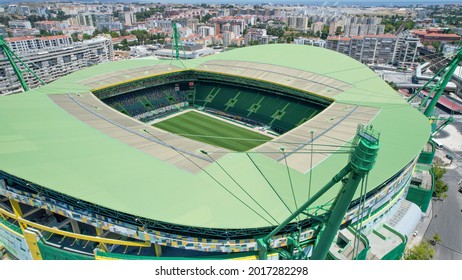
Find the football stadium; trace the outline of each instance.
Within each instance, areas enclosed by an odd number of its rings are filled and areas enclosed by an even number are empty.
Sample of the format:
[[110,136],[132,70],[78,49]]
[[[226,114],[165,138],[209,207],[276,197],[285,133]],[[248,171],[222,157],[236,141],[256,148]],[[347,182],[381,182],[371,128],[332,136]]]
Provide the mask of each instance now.
[[[431,131],[428,118],[412,107],[367,66],[337,52],[309,46],[276,44],[241,48],[192,60],[158,60],[150,58],[126,60],[96,65],[66,76],[40,88],[0,98],[0,246],[19,259],[400,259],[417,218],[410,217],[416,206],[405,199],[417,160],[429,138]],[[356,160],[358,153],[373,155],[374,159],[364,159],[369,168],[363,172]]]

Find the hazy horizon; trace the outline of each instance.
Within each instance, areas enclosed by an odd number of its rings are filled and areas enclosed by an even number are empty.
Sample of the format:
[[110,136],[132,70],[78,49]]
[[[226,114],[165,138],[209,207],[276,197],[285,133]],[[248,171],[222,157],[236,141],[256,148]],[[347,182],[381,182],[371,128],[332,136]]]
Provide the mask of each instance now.
[[447,4],[460,4],[461,0],[405,0],[401,1],[397,0],[341,0],[333,1],[311,0],[306,0],[302,1],[298,0],[273,0],[269,1],[259,0],[189,0],[115,0],[101,0],[97,1],[85,0],[47,0],[49,1],[39,0],[20,1],[14,0],[0,0],[0,4],[38,3],[42,2],[44,3],[63,2],[67,2],[106,3],[159,3],[166,4],[170,3],[177,4],[197,4],[201,3],[214,4],[268,4],[266,3],[278,4],[323,5],[323,4],[328,5],[365,5],[384,6],[397,5],[401,6],[422,4],[426,5]]

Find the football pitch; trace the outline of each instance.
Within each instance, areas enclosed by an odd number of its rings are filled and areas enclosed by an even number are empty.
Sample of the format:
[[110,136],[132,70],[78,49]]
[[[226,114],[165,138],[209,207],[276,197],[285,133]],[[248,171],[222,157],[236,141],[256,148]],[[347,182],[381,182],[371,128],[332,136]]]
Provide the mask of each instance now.
[[236,151],[247,151],[268,141],[272,138],[226,122],[194,111],[190,111],[185,113],[157,123],[152,125],[156,127],[170,132],[179,135],[216,146]]

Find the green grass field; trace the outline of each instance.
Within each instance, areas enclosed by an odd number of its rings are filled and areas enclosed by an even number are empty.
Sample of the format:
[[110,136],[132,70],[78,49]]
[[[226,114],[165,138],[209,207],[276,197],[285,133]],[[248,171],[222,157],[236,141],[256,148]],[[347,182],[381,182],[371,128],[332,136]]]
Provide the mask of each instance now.
[[215,118],[207,116],[197,112],[191,111],[152,125],[158,128],[186,137],[213,145],[236,151],[247,151],[272,139],[266,136]]

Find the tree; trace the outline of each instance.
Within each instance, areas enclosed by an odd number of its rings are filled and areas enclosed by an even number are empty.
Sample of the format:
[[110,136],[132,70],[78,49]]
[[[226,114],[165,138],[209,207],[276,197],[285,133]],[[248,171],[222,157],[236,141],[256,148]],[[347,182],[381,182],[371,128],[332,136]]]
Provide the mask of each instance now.
[[163,13],[164,11],[164,7],[162,6],[154,8],[148,8],[150,9],[142,12],[136,12],[135,14],[138,21],[144,21],[148,18],[157,13]]
[[321,39],[325,40],[326,39],[327,39],[329,31],[329,26],[324,26],[321,33]]
[[425,241],[424,241],[410,249],[405,256],[406,261],[407,260],[428,260],[432,259],[435,253],[434,249],[433,248],[429,242]]
[[253,40],[249,42],[249,46],[259,45],[260,43],[261,42],[257,40]]
[[441,42],[437,41],[435,41],[431,43],[433,47],[434,47],[436,51],[439,51],[440,50]]
[[213,16],[208,13],[207,14],[203,16],[200,22],[205,23],[210,19],[213,17]]
[[30,15],[27,17],[27,21],[28,19],[31,23],[33,27],[37,21],[43,21],[47,19],[43,16],[34,15]]
[[342,28],[342,26],[338,26],[336,29],[335,34],[337,36],[341,35],[343,33]]
[[448,171],[445,168],[438,164],[434,164],[432,168],[432,170],[435,176],[435,180],[441,180],[446,173]]
[[145,44],[146,41],[149,36],[148,32],[145,30],[135,30],[130,33],[136,36],[138,41],[142,44]]
[[87,34],[83,34],[83,40],[90,40],[92,37],[91,36]]
[[441,180],[437,180],[435,184],[434,195],[435,196],[438,198],[443,199],[447,197],[448,185],[444,182]]
[[59,10],[57,13],[56,20],[61,21],[63,21],[68,19],[72,16],[69,15],[67,15],[61,10]]
[[118,33],[115,31],[109,31],[108,34],[110,34],[111,38],[115,38],[120,37],[119,33]]
[[71,34],[71,39],[72,37],[73,42],[75,42],[79,41],[78,37],[78,33],[76,32],[75,32]]
[[42,37],[51,36],[52,34],[45,30],[40,30],[40,36]]
[[441,243],[442,240],[439,234],[435,234],[433,237],[433,240],[437,243]]
[[435,185],[433,195],[434,196],[440,199],[443,199],[447,197],[448,185],[443,181],[443,177],[446,172],[445,168],[437,164],[435,164],[432,168],[433,173],[435,177]]
[[7,27],[9,27],[9,22],[11,19],[9,16],[5,15],[0,15],[0,24],[2,24],[6,26]]

